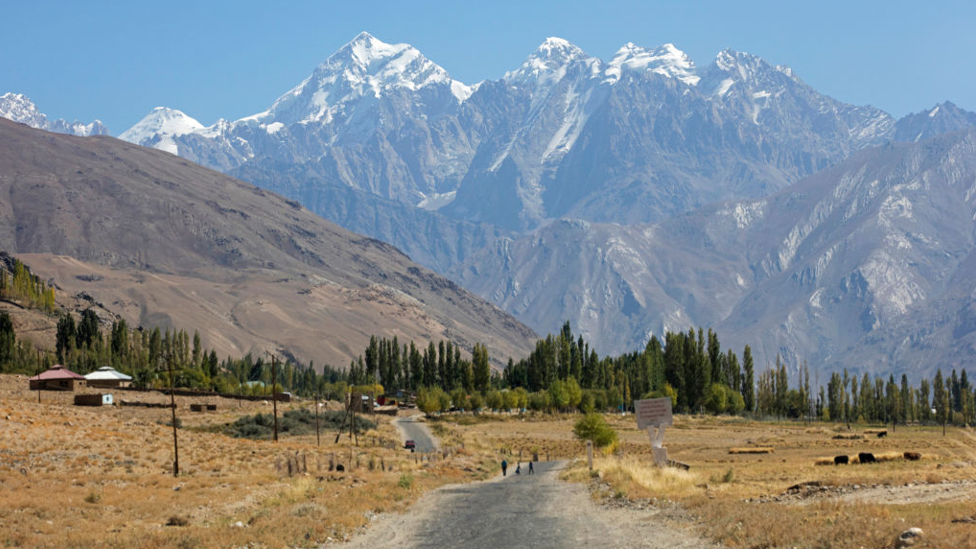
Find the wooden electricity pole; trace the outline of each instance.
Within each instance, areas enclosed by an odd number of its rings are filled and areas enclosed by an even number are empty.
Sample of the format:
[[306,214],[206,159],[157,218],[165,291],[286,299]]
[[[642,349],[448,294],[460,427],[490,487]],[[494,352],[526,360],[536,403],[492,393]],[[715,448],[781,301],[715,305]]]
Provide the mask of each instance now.
[[176,409],[174,389],[174,379],[172,367],[172,356],[168,356],[165,358],[169,375],[172,419],[174,450],[174,477],[178,477],[179,471],[178,446],[177,423]]
[[317,395],[315,401],[315,412],[316,432],[317,446],[320,446],[320,438],[319,415],[319,403],[320,395]]
[[41,404],[41,381],[39,376],[42,372],[41,352],[40,349],[37,349],[37,359],[38,363],[37,370],[37,374],[38,378],[37,383],[37,389],[38,403]]
[[278,423],[276,401],[277,403],[276,395],[277,397],[276,384],[276,362],[274,354],[268,353],[271,357],[272,365],[272,392],[273,408],[274,422],[273,441],[278,443]]

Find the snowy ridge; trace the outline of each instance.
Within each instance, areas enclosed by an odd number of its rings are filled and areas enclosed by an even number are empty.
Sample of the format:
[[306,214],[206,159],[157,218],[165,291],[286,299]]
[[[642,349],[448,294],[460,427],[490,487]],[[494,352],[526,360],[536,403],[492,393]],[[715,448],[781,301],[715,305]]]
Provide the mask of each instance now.
[[87,125],[77,121],[70,123],[62,119],[50,121],[45,114],[41,113],[33,102],[23,94],[9,93],[0,96],[0,116],[38,129],[77,136],[106,135],[110,132],[98,119]]
[[620,77],[624,70],[646,71],[678,79],[689,85],[695,85],[699,82],[700,78],[696,73],[695,65],[685,53],[669,43],[654,49],[646,49],[629,42],[616,52],[605,72],[609,83],[615,83]]

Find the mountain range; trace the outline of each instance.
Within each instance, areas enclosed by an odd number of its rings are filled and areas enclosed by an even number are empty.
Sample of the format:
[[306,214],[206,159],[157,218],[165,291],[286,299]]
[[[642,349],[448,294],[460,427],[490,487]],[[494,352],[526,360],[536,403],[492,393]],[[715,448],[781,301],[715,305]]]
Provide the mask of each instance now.
[[[939,364],[954,365],[967,354],[967,333],[965,314],[938,314],[967,291],[958,260],[968,247],[957,233],[964,225],[964,208],[940,219],[946,196],[961,208],[969,199],[956,178],[932,167],[944,161],[969,166],[968,131],[976,116],[947,102],[897,120],[875,107],[849,105],[818,92],[791,70],[747,53],[725,50],[701,68],[671,43],[650,49],[627,43],[607,61],[593,57],[564,39],[547,38],[521,65],[498,79],[464,85],[408,44],[387,44],[364,32],[318,66],[307,79],[255,115],[205,126],[179,110],[159,107],[119,137],[166,151],[272,190],[353,231],[393,244],[419,263],[448,276],[542,332],[557,330],[566,319],[602,353],[626,352],[643,345],[651,335],[700,325],[715,326],[733,348],[751,343],[760,363],[781,355],[794,366],[805,360],[817,368],[883,369],[923,373]],[[902,219],[878,230],[883,201],[910,204],[917,227]],[[934,183],[913,194],[905,191],[921,178]]]
[[[719,200],[763,196],[840,160],[859,148],[888,140],[896,122],[879,109],[846,105],[816,92],[786,67],[770,65],[754,55],[726,50],[702,70],[671,44],[648,50],[628,43],[608,62],[590,56],[565,40],[549,38],[518,67],[498,80],[465,86],[408,44],[390,45],[364,32],[317,67],[306,80],[277,99],[266,111],[234,121],[220,120],[206,127],[180,111],[160,107],[120,136],[124,140],[165,150],[213,168],[243,175],[255,183],[303,201],[303,196],[337,184],[464,221],[488,223],[503,230],[528,231],[559,217],[626,223],[651,222]],[[285,165],[293,176],[282,184],[280,173]]]

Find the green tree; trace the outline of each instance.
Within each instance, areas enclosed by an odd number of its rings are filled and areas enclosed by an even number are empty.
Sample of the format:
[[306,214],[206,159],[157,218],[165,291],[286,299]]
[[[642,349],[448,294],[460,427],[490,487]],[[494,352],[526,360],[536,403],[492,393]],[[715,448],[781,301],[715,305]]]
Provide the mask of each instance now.
[[591,413],[584,416],[575,423],[573,431],[577,439],[583,441],[592,441],[593,445],[598,448],[612,447],[616,445],[618,439],[616,431],[612,429],[601,414]]
[[456,388],[450,392],[450,395],[452,403],[455,408],[464,409],[468,409],[467,400],[467,393],[461,388]]
[[476,393],[471,394],[469,399],[471,410],[477,414],[484,406],[484,399],[481,394],[476,392]]
[[66,311],[60,318],[57,325],[56,340],[56,352],[59,363],[65,363],[68,356],[74,347],[76,340],[76,325],[73,316]]
[[16,346],[16,336],[13,324],[12,319],[8,312],[4,311],[0,315],[0,372],[9,371],[13,363]]
[[946,425],[950,416],[950,396],[945,384],[941,369],[938,369],[933,384],[933,405],[935,409],[936,420],[943,426],[943,437],[946,433]]
[[496,411],[500,411],[504,406],[504,400],[501,394],[498,390],[492,390],[487,393],[486,399],[486,403],[489,408]]
[[743,352],[743,363],[744,379],[742,385],[742,393],[744,400],[746,410],[751,412],[756,410],[755,389],[754,365],[750,346],[746,345]]
[[491,374],[487,346],[476,343],[472,352],[472,359],[473,381],[475,390],[481,392],[488,391]]
[[561,411],[569,405],[569,396],[564,382],[560,380],[556,380],[550,384],[548,392],[549,391],[550,405],[558,411]]
[[728,407],[728,391],[726,387],[720,383],[712,383],[706,392],[704,404],[707,410],[714,414],[719,414],[725,412]]
[[502,395],[504,403],[504,408],[510,412],[514,409],[518,407],[519,402],[519,398],[517,394],[514,390],[507,390],[502,392]]
[[77,327],[76,336],[77,347],[80,349],[90,347],[96,338],[100,337],[99,322],[97,315],[94,310],[89,308],[83,311],[80,322]]

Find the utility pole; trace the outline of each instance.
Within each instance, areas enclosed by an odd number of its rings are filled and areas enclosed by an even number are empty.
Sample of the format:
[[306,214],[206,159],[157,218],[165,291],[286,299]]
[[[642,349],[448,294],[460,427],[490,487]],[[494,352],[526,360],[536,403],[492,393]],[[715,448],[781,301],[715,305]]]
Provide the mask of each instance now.
[[37,363],[38,361],[37,370],[37,374],[38,378],[37,383],[37,388],[38,404],[42,403],[41,402],[41,381],[39,376],[42,372],[41,352],[40,349],[37,349]]
[[319,416],[319,405],[320,395],[316,395],[315,404],[315,410],[316,432],[317,446],[320,446],[320,439]]
[[170,354],[165,358],[169,375],[171,403],[172,420],[174,444],[174,477],[178,477],[179,471],[178,446],[177,422],[174,387],[174,379],[172,367],[172,358]]
[[276,403],[277,402],[276,395],[277,397],[276,384],[276,372],[277,374],[275,355],[268,352],[271,357],[272,365],[272,394],[273,406],[274,422],[273,441],[278,443],[278,423]]

